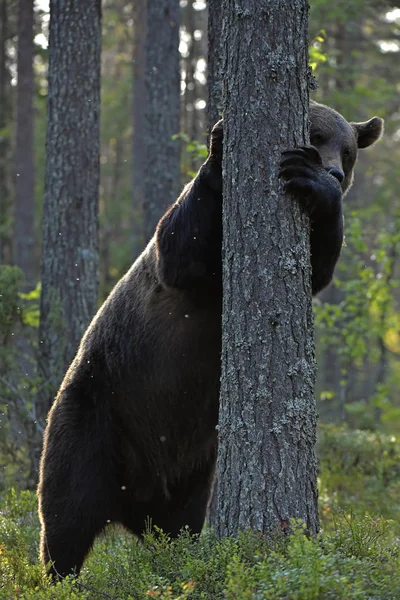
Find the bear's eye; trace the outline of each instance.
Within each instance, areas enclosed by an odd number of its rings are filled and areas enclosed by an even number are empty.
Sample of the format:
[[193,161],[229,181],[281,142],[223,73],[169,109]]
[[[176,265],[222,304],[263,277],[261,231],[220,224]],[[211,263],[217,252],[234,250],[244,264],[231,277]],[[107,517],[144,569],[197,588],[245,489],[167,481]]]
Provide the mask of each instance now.
[[351,154],[351,152],[349,148],[345,148],[347,149],[344,149],[343,153],[343,157],[345,158],[349,158]]
[[310,137],[310,141],[312,145],[317,145],[322,144],[323,140],[323,138],[322,134],[318,133],[311,133]]

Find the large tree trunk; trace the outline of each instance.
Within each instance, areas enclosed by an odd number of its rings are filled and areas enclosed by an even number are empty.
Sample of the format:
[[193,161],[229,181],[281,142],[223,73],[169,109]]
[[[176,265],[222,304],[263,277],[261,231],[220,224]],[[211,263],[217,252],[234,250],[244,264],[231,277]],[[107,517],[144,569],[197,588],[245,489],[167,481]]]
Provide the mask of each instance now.
[[180,78],[179,55],[179,0],[151,0],[147,5],[146,73],[145,82],[146,88],[145,145],[144,233],[147,242],[152,236],[158,221],[168,206],[175,202],[179,189],[179,141],[173,139],[174,134],[179,133],[180,113]]
[[34,237],[34,168],[33,145],[34,123],[33,101],[34,85],[33,62],[33,41],[34,9],[32,0],[19,0],[18,29],[18,68],[16,141],[15,162],[15,210],[14,233],[14,262],[23,270],[26,279],[27,289],[34,287],[36,277],[35,268]]
[[221,396],[220,404],[218,485],[219,501],[217,529],[220,535],[233,534],[248,528],[265,533],[274,530],[288,531],[290,518],[302,519],[312,533],[318,530],[315,442],[316,436],[316,410],[313,392],[315,376],[310,276],[309,223],[295,202],[280,191],[278,168],[282,149],[306,143],[308,135],[307,0],[225,0],[223,5],[225,62],[224,67],[224,133],[223,282],[224,286]]
[[38,417],[44,418],[67,367],[76,353],[80,339],[96,309],[98,280],[98,217],[99,149],[100,74],[101,23],[101,0],[78,2],[74,0],[50,0],[49,71],[48,104],[46,143],[46,159],[41,276],[42,285],[39,338],[39,370],[46,386],[38,407]]
[[[224,52],[222,44],[223,39],[222,34],[221,17],[222,13],[221,8],[221,0],[208,0],[207,55],[207,117],[208,133],[210,133],[212,128],[222,115],[222,63]],[[207,515],[208,522],[212,527],[216,527],[217,521],[217,500],[218,494],[217,489],[218,485],[216,476],[210,499]]]

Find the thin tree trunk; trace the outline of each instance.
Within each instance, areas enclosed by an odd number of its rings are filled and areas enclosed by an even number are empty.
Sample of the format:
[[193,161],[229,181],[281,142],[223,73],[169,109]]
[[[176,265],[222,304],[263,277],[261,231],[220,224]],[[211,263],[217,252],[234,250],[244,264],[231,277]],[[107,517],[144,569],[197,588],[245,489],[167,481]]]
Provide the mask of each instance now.
[[221,6],[221,0],[208,0],[208,51],[207,74],[207,88],[208,93],[207,104],[208,130],[211,131],[212,127],[222,117],[222,77],[223,43],[223,38],[221,34],[221,19],[222,15]]
[[[187,110],[188,98],[188,86],[190,78],[189,69],[190,71],[190,50],[191,42],[187,39],[187,53],[181,54],[181,72],[185,87],[183,92],[181,95],[181,131],[188,135],[190,125],[189,122],[189,115]],[[190,0],[188,0],[187,5],[180,10],[181,20],[180,27],[185,36],[189,36],[188,32],[190,24],[190,12],[192,8]],[[181,149],[183,152],[186,145],[184,140],[182,140]]]
[[179,0],[151,0],[147,6],[146,72],[145,79],[146,92],[145,113],[145,150],[146,154],[144,204],[144,234],[147,242],[154,233],[158,221],[168,206],[174,202],[178,194],[180,181],[179,156],[179,141],[173,139],[174,134],[179,133],[180,113],[180,73],[179,50]]
[[146,58],[147,16],[147,0],[137,0],[134,4],[134,32],[133,55],[133,92],[132,96],[133,128],[132,144],[133,156],[133,230],[132,234],[133,244],[133,258],[137,257],[143,244],[143,210],[145,194],[145,177],[144,179],[146,161],[145,128],[146,90],[145,84]]
[[7,251],[9,246],[7,233],[9,217],[9,181],[8,174],[10,170],[9,158],[10,138],[8,130],[11,121],[10,90],[10,76],[7,64],[7,56],[6,45],[8,34],[8,19],[7,0],[0,0],[0,264],[8,262],[9,256]]
[[15,210],[14,233],[14,262],[24,271],[27,289],[33,288],[36,280],[34,246],[34,160],[33,151],[34,117],[33,101],[34,85],[33,62],[33,41],[34,9],[32,0],[19,0],[18,29],[18,60],[17,113],[15,163]]
[[196,119],[197,125],[198,139],[203,145],[206,141],[205,135],[207,131],[208,122],[207,118],[207,71],[201,74],[198,70],[200,67],[199,60],[207,61],[208,49],[208,37],[207,33],[208,23],[208,8],[207,4],[203,10],[197,10],[195,18],[196,26],[195,35],[197,30],[200,30],[201,34],[200,40],[196,40],[196,100],[204,101],[205,105],[205,109],[200,107],[196,108]]
[[222,371],[219,428],[218,489],[218,531],[219,535],[232,534],[248,528],[265,533],[275,530],[289,531],[290,518],[302,519],[312,533],[318,530],[315,442],[316,438],[316,410],[314,396],[315,369],[310,277],[309,224],[296,202],[282,194],[278,178],[278,167],[282,149],[306,143],[308,136],[308,58],[307,23],[308,3],[304,0],[224,0],[223,7],[225,61],[224,66],[224,171],[223,316]]
[[50,0],[49,70],[48,105],[46,143],[46,159],[41,276],[42,288],[40,311],[39,346],[40,355],[39,371],[47,387],[40,399],[37,413],[39,418],[44,418],[67,367],[76,353],[80,339],[96,309],[98,281],[98,215],[100,79],[101,17],[101,0],[78,2],[74,0]]
[[[186,93],[187,127],[185,131],[188,135],[190,140],[196,140],[198,136],[196,113],[196,79],[195,79],[197,59],[197,46],[195,38],[195,32],[196,28],[195,17],[194,0],[189,0],[187,8],[187,31],[190,37],[189,50],[189,55],[186,62],[186,67],[187,71],[186,76]],[[197,167],[192,160],[191,169],[193,170]]]

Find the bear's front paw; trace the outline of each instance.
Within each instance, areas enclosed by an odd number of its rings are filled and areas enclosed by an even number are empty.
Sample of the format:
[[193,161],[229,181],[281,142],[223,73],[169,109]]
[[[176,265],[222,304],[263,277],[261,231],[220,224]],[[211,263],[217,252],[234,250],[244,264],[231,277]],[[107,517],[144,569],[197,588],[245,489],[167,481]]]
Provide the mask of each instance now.
[[341,205],[342,191],[339,181],[325,170],[318,150],[312,146],[304,146],[282,152],[279,175],[284,181],[285,190],[295,196],[312,218],[319,218],[341,211]]

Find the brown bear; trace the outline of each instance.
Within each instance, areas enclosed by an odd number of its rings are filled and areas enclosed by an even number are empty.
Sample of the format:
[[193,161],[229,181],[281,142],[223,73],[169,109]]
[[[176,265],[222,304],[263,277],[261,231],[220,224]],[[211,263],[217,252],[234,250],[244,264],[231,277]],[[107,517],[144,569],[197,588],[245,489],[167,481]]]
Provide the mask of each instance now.
[[[186,186],[177,201],[160,220],[153,238],[127,273],[114,288],[88,328],[51,409],[45,434],[38,491],[41,523],[41,555],[44,563],[52,562],[51,571],[55,578],[79,570],[96,536],[111,522],[122,524],[137,536],[142,535],[147,519],[174,537],[186,525],[195,534],[202,530],[216,459],[220,369],[221,328],[222,148],[223,127],[221,120],[212,130],[210,154],[193,181]],[[343,236],[342,199],[351,184],[358,149],[372,145],[382,134],[383,121],[375,117],[363,123],[349,123],[338,113],[324,105],[312,103],[310,107],[311,145],[283,152],[280,175],[286,187],[308,212],[311,219],[312,288],[314,295],[330,282],[341,249]]]

